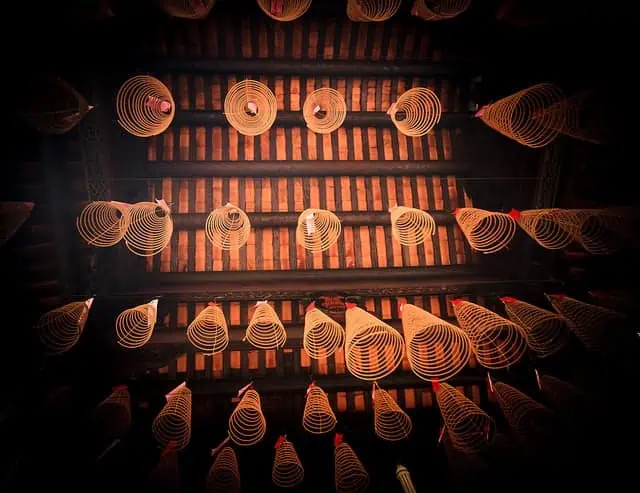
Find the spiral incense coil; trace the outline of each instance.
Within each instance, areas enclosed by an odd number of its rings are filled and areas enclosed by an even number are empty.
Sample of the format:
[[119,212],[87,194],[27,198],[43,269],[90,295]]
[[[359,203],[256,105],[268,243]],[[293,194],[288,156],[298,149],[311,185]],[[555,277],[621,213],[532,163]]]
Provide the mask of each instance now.
[[485,413],[474,403],[453,387],[445,383],[439,383],[436,387],[436,398],[452,445],[458,450],[470,454],[476,454],[483,451],[491,443],[495,430],[495,424],[492,418]]
[[351,447],[346,443],[342,441],[335,449],[334,463],[335,477],[335,485],[337,493],[361,493],[367,490],[369,483],[369,476],[363,465]]
[[[258,5],[266,15],[277,21],[285,22],[294,20],[305,14],[310,7],[312,0],[282,0],[279,2],[272,0],[257,0]],[[276,7],[279,3],[280,5]]]
[[442,110],[440,101],[436,94],[430,89],[422,87],[417,87],[404,92],[391,107],[388,112],[392,120],[398,131],[407,136],[412,137],[420,137],[429,133],[440,120]]
[[132,349],[142,347],[151,338],[156,321],[157,315],[157,300],[152,300],[154,301],[125,310],[118,315],[115,323],[117,340],[118,344],[126,348]]
[[471,247],[475,250],[486,254],[498,252],[508,246],[515,234],[517,228],[515,219],[509,214],[487,211],[482,209],[470,208],[460,208],[455,213],[455,218],[464,235]]
[[269,130],[275,121],[277,112],[277,102],[273,93],[266,85],[254,80],[244,80],[235,84],[226,95],[224,103],[224,112],[229,122],[239,133],[249,136],[257,136]]
[[624,219],[620,215],[604,210],[592,209],[569,210],[576,215],[579,226],[578,227],[577,239],[585,250],[591,254],[600,255],[612,254],[622,246],[622,240],[624,236]]
[[187,338],[192,345],[206,354],[211,355],[224,351],[228,345],[229,339],[227,323],[223,312],[218,305],[211,304],[203,309],[189,325],[187,329]]
[[125,204],[113,201],[109,202],[105,201],[96,201],[88,204],[82,211],[76,221],[76,225],[80,235],[89,245],[100,247],[109,247],[115,245],[124,237],[129,225],[129,216],[128,212],[129,204]]
[[284,439],[276,446],[276,453],[272,469],[272,481],[276,486],[284,488],[292,488],[302,483],[304,476],[304,469],[299,459],[294,447],[290,441]]
[[340,220],[333,212],[322,209],[306,209],[299,215],[296,232],[296,240],[299,245],[312,252],[321,252],[327,250],[337,242],[342,230]]
[[180,493],[180,474],[178,453],[173,449],[162,454],[158,463],[149,476],[149,482],[154,492],[165,493]]
[[106,435],[108,441],[121,437],[129,430],[131,423],[131,401],[130,394],[126,386],[122,386],[113,390],[111,394],[97,406],[93,412],[92,420],[95,424],[95,428],[102,434]]
[[471,3],[471,0],[415,0],[412,10],[412,14],[417,16],[426,21],[437,21],[450,19],[456,17],[468,9]]
[[266,432],[266,421],[262,412],[259,394],[254,389],[249,389],[245,393],[236,408],[230,416],[228,426],[229,435],[232,441],[240,446],[251,446],[260,442],[263,438]]
[[432,216],[426,212],[419,209],[397,206],[390,209],[391,220],[393,237],[401,244],[407,246],[411,246],[421,244],[430,236],[436,233],[436,223]]
[[161,7],[170,15],[174,17],[188,19],[202,19],[207,16],[215,4],[215,0],[160,0]]
[[310,357],[316,359],[326,358],[334,354],[337,349],[343,346],[345,337],[344,328],[316,307],[306,312],[303,339],[303,346],[305,350]]
[[154,437],[159,444],[164,447],[171,442],[176,442],[172,445],[176,451],[184,449],[190,441],[191,433],[192,395],[191,391],[184,384],[171,392],[167,397],[167,402],[155,419],[152,426],[152,432]]
[[374,413],[374,428],[376,435],[385,440],[390,441],[398,441],[408,437],[412,429],[412,422],[410,418],[399,406],[396,402],[386,391],[381,389],[374,384],[376,386],[373,399]]
[[2,247],[20,228],[27,220],[30,216],[34,207],[34,202],[22,202],[2,201],[0,204],[0,247]]
[[307,391],[306,401],[303,416],[303,428],[310,433],[315,434],[324,434],[330,432],[335,428],[337,421],[336,417],[331,407],[326,393],[319,386],[313,385]]
[[468,334],[476,359],[482,366],[492,369],[502,369],[517,363],[525,353],[527,348],[527,334],[523,328],[487,309],[471,302],[456,300],[454,304],[454,311],[461,328]]
[[600,144],[607,139],[606,123],[609,118],[606,112],[606,101],[597,101],[589,91],[582,91],[569,97],[565,98],[546,108],[543,114],[545,119],[560,132],[570,137],[596,144]]
[[543,375],[540,379],[540,388],[547,400],[555,410],[570,418],[579,415],[588,409],[593,409],[593,398],[582,390],[569,383],[554,377],[547,375]]
[[347,7],[347,16],[351,21],[360,22],[381,22],[390,19],[399,9],[401,5],[401,0],[348,0]]
[[151,202],[140,202],[132,205],[129,211],[130,222],[124,237],[127,248],[133,253],[140,256],[151,256],[155,255],[164,249],[169,243],[171,239],[173,231],[173,222],[169,208],[163,204],[158,204]]
[[360,379],[370,381],[379,380],[390,374],[401,364],[404,353],[404,346],[402,337],[396,329],[358,307],[353,307],[346,310],[346,340],[345,353],[346,365],[350,373]]
[[38,321],[35,325],[40,341],[45,351],[49,354],[61,354],[66,352],[72,348],[78,341],[84,329],[93,298],[91,298],[85,301],[73,302],[49,311],[40,317]]
[[324,134],[328,134],[338,129],[343,123],[346,117],[347,109],[345,99],[341,93],[331,88],[321,88],[312,92],[305,101],[303,108],[303,115],[309,129],[316,133]]
[[126,81],[120,88],[116,97],[116,107],[118,122],[127,132],[138,137],[151,137],[162,133],[169,127],[173,120],[175,113],[175,103],[168,88],[156,78],[149,76],[134,76]]
[[219,453],[216,457],[208,473],[206,481],[206,487],[207,493],[239,493],[241,488],[241,478],[237,458],[233,448],[226,446]]
[[557,119],[562,117],[554,113],[546,113],[546,109],[563,99],[563,93],[559,88],[551,84],[545,83],[532,86],[484,107],[477,114],[488,126],[523,145],[534,148],[544,147],[552,142],[557,136],[563,126],[563,122]]
[[251,225],[247,214],[239,208],[229,203],[212,211],[206,220],[205,231],[207,237],[213,245],[223,250],[236,250],[245,245],[249,237],[251,229]]
[[504,303],[506,313],[512,321],[525,330],[529,347],[541,358],[547,357],[555,353],[565,346],[570,340],[570,332],[566,319],[557,314],[522,301],[507,297],[501,299]]
[[470,341],[466,333],[458,327],[449,323],[414,305],[406,304],[402,306],[401,316],[408,360],[412,370],[417,376],[426,381],[445,381],[460,372],[467,364],[471,355]]
[[566,247],[573,241],[574,241],[579,233],[580,227],[578,217],[573,211],[562,209],[537,209],[521,211],[518,219],[518,223],[521,228],[542,247],[553,250],[562,249]]
[[287,336],[285,328],[274,310],[267,302],[257,305],[252,317],[246,330],[245,338],[250,344],[259,349],[276,349],[284,346]]

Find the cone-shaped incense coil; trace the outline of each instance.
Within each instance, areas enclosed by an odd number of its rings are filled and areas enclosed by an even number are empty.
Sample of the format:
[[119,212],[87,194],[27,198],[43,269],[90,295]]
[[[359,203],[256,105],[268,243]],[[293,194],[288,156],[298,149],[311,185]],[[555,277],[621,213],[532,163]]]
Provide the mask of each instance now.
[[402,306],[401,314],[407,354],[412,371],[422,379],[429,381],[436,379],[443,381],[452,377],[461,371],[467,364],[471,354],[469,338],[463,330],[449,323],[414,305],[406,304]]
[[335,469],[335,485],[337,493],[361,493],[367,490],[369,483],[369,475],[355,453],[347,443],[341,442],[335,449],[334,467]]
[[216,0],[160,0],[161,7],[170,15],[174,17],[189,19],[202,19],[206,17],[214,6]]
[[404,345],[401,334],[394,328],[358,307],[347,308],[346,315],[346,344],[345,349],[346,365],[350,373],[360,379],[372,381],[381,379],[393,372],[401,364],[404,352]]
[[42,315],[35,325],[40,341],[45,351],[50,354],[61,354],[71,349],[78,341],[84,329],[93,298],[87,301],[73,302],[52,310]]
[[224,112],[229,122],[239,133],[249,136],[257,136],[269,130],[275,121],[277,112],[277,102],[273,93],[266,85],[254,80],[244,80],[235,84],[226,95],[224,103]]
[[423,136],[430,132],[440,120],[442,111],[441,104],[437,96],[431,89],[419,87],[410,89],[402,94],[390,109],[389,113],[392,120],[399,132],[410,137],[418,137]]
[[178,455],[175,450],[169,450],[161,455],[158,463],[149,476],[149,482],[154,492],[165,493],[180,493],[180,472],[179,468]]
[[312,358],[317,359],[325,358],[330,356],[339,348],[343,346],[345,337],[344,328],[316,307],[306,312],[303,339],[303,346],[308,355]]
[[331,88],[321,88],[312,92],[305,101],[303,108],[303,115],[309,129],[317,133],[324,134],[328,134],[336,130],[343,124],[347,111],[345,99],[341,93]]
[[191,433],[191,425],[192,395],[191,390],[184,385],[169,393],[167,402],[155,419],[152,426],[152,433],[158,443],[163,447],[171,442],[175,442],[174,446],[176,450],[181,450],[185,448],[190,441]]
[[456,210],[455,217],[457,222],[471,247],[475,250],[486,254],[498,252],[506,247],[510,242],[514,236],[516,231],[516,221],[511,215],[503,213],[489,211],[473,208],[464,208]]
[[478,115],[487,125],[506,136],[526,146],[534,148],[544,147],[552,142],[557,136],[559,132],[558,127],[563,128],[555,120],[560,117],[554,113],[545,113],[546,109],[564,98],[563,93],[559,88],[551,84],[544,83],[535,85],[504,98],[481,109]]
[[445,383],[439,383],[437,387],[436,396],[438,404],[452,444],[457,449],[468,454],[475,454],[480,452],[488,446],[493,437],[495,430],[495,424],[492,418],[483,411],[474,403],[453,387]]
[[224,314],[220,308],[216,305],[211,304],[202,310],[187,328],[187,338],[192,345],[206,354],[210,355],[222,352],[227,347],[229,340],[228,329]]
[[171,239],[173,231],[173,221],[171,217],[170,211],[167,207],[151,202],[141,202],[133,204],[129,210],[130,223],[124,237],[127,248],[133,253],[140,256],[152,256],[163,250],[169,243]]
[[549,402],[553,409],[566,416],[571,417],[580,414],[587,408],[593,408],[593,399],[589,394],[569,383],[549,375],[543,375],[540,379],[540,383],[541,391]]
[[526,352],[527,344],[527,336],[524,329],[512,322],[481,306],[465,301],[458,301],[454,302],[454,312],[461,327],[468,335],[474,352],[479,363],[484,366],[491,369],[502,369],[517,363]]
[[118,243],[124,236],[128,228],[130,218],[128,212],[129,205],[117,202],[97,201],[88,204],[82,211],[80,215],[76,220],[76,225],[79,233],[84,240],[90,245],[98,247],[109,247]]
[[323,434],[331,431],[335,428],[337,421],[336,417],[331,407],[326,394],[320,387],[313,385],[308,389],[303,416],[303,426],[305,430],[313,434]]
[[245,212],[229,203],[224,206],[218,208],[211,212],[206,221],[205,230],[206,236],[213,245],[223,250],[236,250],[243,246],[248,240],[251,229],[251,225],[248,217]]
[[151,338],[156,321],[157,315],[157,300],[125,310],[118,315],[115,323],[117,340],[118,344],[126,348],[138,348],[144,345]]
[[307,209],[299,215],[296,233],[296,242],[307,250],[313,252],[321,252],[327,250],[336,243],[341,233],[341,224],[339,218],[331,211],[320,209]]
[[506,313],[512,321],[524,329],[527,335],[527,341],[529,346],[538,356],[543,358],[551,355],[555,353],[567,344],[570,340],[570,331],[566,319],[553,312],[532,305],[525,302],[506,297],[502,299],[504,304]]
[[518,219],[518,223],[521,228],[542,247],[553,250],[560,249],[567,247],[571,242],[575,240],[580,228],[577,215],[572,211],[564,209],[537,209],[521,211]]
[[246,340],[252,345],[260,349],[276,349],[284,346],[287,336],[285,329],[274,309],[267,303],[263,303],[256,306],[255,310],[246,330]]
[[266,433],[266,421],[262,412],[259,394],[254,389],[249,389],[245,393],[230,417],[228,425],[229,429],[229,435],[232,441],[238,445],[243,446],[251,446],[260,442]]
[[277,446],[272,471],[272,481],[276,486],[284,488],[290,488],[299,485],[304,480],[304,470],[293,445],[290,441],[285,439]]
[[362,22],[379,22],[387,20],[396,14],[401,5],[401,0],[348,0],[347,7],[347,16],[351,21]]
[[107,442],[110,442],[117,438],[121,437],[129,430],[131,423],[131,403],[130,394],[126,386],[114,389],[112,393],[94,409],[92,417],[96,429],[107,438]]
[[410,433],[412,429],[412,422],[409,416],[403,411],[392,397],[384,390],[376,388],[373,400],[374,408],[374,429],[377,436],[385,440],[392,441],[397,441],[406,438]]
[[[275,2],[272,0],[257,0],[258,5],[264,12],[267,15],[275,20],[284,22],[294,20],[304,15],[311,5],[312,0],[282,0],[279,2]],[[281,4],[281,8],[275,8],[273,4]]]
[[450,19],[462,13],[467,10],[471,3],[471,0],[415,0],[412,10],[412,14],[417,16],[426,21],[437,21]]
[[222,449],[216,457],[209,471],[206,482],[206,487],[207,493],[239,493],[241,484],[241,480],[238,463],[235,452],[231,447],[227,446]]
[[34,206],[34,202],[12,202],[4,201],[0,203],[0,247],[4,245],[20,228],[22,225],[30,216]]
[[390,209],[392,232],[393,237],[401,244],[407,246],[417,245],[422,243],[436,232],[436,224],[432,216],[426,212],[419,209],[397,206]]
[[607,113],[607,102],[593,98],[589,91],[583,91],[557,102],[544,110],[543,117],[556,129],[563,134],[573,138],[598,144],[608,140],[608,129],[607,121],[610,117]]
[[156,78],[149,76],[136,76],[127,80],[120,88],[116,97],[116,107],[118,122],[125,130],[135,136],[142,137],[149,137],[160,134],[166,130],[172,122],[175,114],[175,103],[168,88]]
[[620,215],[604,210],[590,209],[569,210],[576,215],[579,224],[578,229],[577,239],[586,251],[592,254],[600,255],[613,253],[623,245],[624,229],[624,219]]

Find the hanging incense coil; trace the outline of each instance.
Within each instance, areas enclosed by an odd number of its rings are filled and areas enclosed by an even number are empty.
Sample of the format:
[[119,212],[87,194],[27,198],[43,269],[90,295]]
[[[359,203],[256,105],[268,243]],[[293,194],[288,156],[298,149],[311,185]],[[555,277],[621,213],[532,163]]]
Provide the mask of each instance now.
[[502,297],[507,315],[512,321],[525,330],[529,347],[541,358],[548,357],[563,348],[570,340],[570,331],[565,318],[557,314],[522,301],[507,297]]
[[523,328],[487,309],[471,302],[456,300],[454,304],[454,311],[460,326],[468,335],[477,360],[481,365],[491,369],[499,369],[506,368],[518,362],[526,352],[527,346],[527,334]]
[[277,102],[273,93],[266,85],[254,80],[243,80],[235,84],[226,95],[224,103],[224,112],[229,122],[239,133],[249,136],[257,136],[269,130],[275,121],[277,112]]
[[493,212],[475,208],[463,208],[455,210],[455,218],[465,237],[472,248],[477,251],[487,254],[497,252],[507,247],[514,236],[517,228],[515,219],[512,215],[498,212]]
[[415,0],[412,10],[412,14],[417,16],[426,21],[437,21],[450,19],[456,17],[468,9],[471,3],[471,0]]
[[402,410],[394,399],[384,390],[374,384],[375,390],[373,398],[374,416],[374,429],[377,436],[388,441],[398,441],[408,437],[412,429],[412,422],[409,416]]
[[313,385],[307,390],[306,401],[303,416],[303,428],[310,433],[315,434],[324,434],[330,432],[335,428],[337,421],[336,417],[331,407],[326,393],[319,386]]
[[158,463],[149,476],[149,483],[153,492],[164,493],[180,493],[180,474],[178,453],[174,450],[169,450],[162,453]]
[[458,327],[445,321],[414,305],[404,304],[402,308],[401,315],[407,355],[411,369],[419,377],[427,381],[444,381],[454,376],[462,370],[468,362],[471,355],[470,341],[466,333]]
[[130,394],[126,386],[122,386],[114,389],[110,395],[99,404],[96,407],[92,415],[92,421],[94,425],[94,430],[101,435],[106,443],[110,443],[114,440],[123,436],[130,429],[131,423],[131,399]]
[[350,373],[360,379],[372,381],[381,379],[393,372],[401,364],[404,353],[404,346],[402,337],[396,329],[358,307],[347,308],[346,315],[346,340],[345,353],[346,365]]
[[310,7],[312,0],[282,0],[278,2],[273,0],[257,0],[258,5],[266,15],[277,21],[285,22],[294,20],[305,14]]
[[126,348],[132,349],[142,347],[151,338],[156,321],[157,315],[157,306],[158,300],[152,300],[154,301],[125,310],[118,315],[115,323],[117,340],[118,344]]
[[474,403],[453,387],[445,383],[440,383],[435,386],[437,401],[452,445],[458,450],[470,454],[476,454],[486,449],[492,440],[495,433],[495,424],[492,418],[483,411]]
[[46,353],[51,354],[61,354],[70,350],[78,341],[84,329],[92,302],[93,302],[93,297],[85,301],[73,302],[49,311],[40,317],[34,327],[37,331],[39,339]]
[[286,341],[287,337],[286,331],[275,311],[268,303],[264,302],[257,305],[247,328],[245,338],[250,344],[259,349],[275,349],[283,347]]
[[30,216],[34,206],[34,202],[16,202],[2,201],[0,204],[0,247],[2,247],[20,228]]
[[306,209],[299,215],[296,232],[296,240],[299,245],[312,252],[321,252],[327,250],[337,242],[342,230],[340,220],[333,212],[322,209]]
[[401,0],[348,0],[347,7],[347,16],[351,21],[360,22],[381,22],[390,19],[399,9],[401,5]]
[[564,124],[560,116],[554,113],[546,113],[545,110],[564,98],[562,91],[552,84],[544,83],[532,86],[484,107],[477,114],[485,124],[509,138],[529,147],[536,148],[544,147],[552,142],[557,136]]
[[303,346],[308,355],[312,358],[317,359],[326,358],[334,354],[337,349],[343,346],[345,337],[344,328],[323,312],[315,307],[306,312],[303,339]]
[[261,403],[259,395],[255,390],[249,389],[245,393],[235,409],[229,419],[228,428],[229,436],[233,442],[240,446],[251,446],[260,442],[263,438],[266,432],[266,421],[261,409]]
[[625,219],[620,215],[606,210],[596,209],[575,209],[568,212],[575,214],[578,224],[577,239],[585,250],[591,254],[600,255],[610,254],[622,247],[625,234]]
[[207,493],[239,493],[241,488],[241,478],[237,458],[233,448],[226,446],[217,455],[208,473],[206,481],[206,487]]
[[431,131],[440,120],[442,110],[440,101],[436,94],[430,89],[422,87],[410,89],[403,93],[393,105],[389,108],[388,113],[399,132],[410,137],[420,137],[425,135]]
[[207,16],[215,4],[215,0],[160,0],[160,6],[170,15],[174,17],[188,19],[203,19]]
[[162,200],[160,203],[146,202],[140,202],[132,205],[129,209],[130,222],[124,236],[125,244],[130,251],[135,254],[141,256],[151,256],[155,255],[164,249],[169,243],[171,239],[173,231],[173,222],[169,208]]
[[89,245],[99,247],[109,247],[114,245],[123,239],[129,225],[129,215],[128,210],[131,205],[113,201],[96,201],[88,204],[82,211],[76,220],[76,224],[78,231],[81,236]]
[[284,438],[276,447],[276,452],[272,470],[272,481],[276,486],[284,488],[291,488],[301,484],[304,478],[304,469],[292,443]]
[[126,81],[120,88],[116,97],[116,107],[118,122],[127,132],[138,137],[149,137],[161,134],[170,126],[175,115],[175,103],[168,88],[156,78],[149,76],[134,76]]
[[321,88],[312,92],[305,101],[303,108],[303,115],[309,129],[316,133],[323,134],[328,134],[338,129],[343,123],[346,117],[347,109],[345,99],[341,93],[331,88]]
[[336,493],[361,493],[367,490],[369,483],[369,476],[363,465],[351,447],[346,442],[341,442],[335,449],[334,462]]
[[206,236],[213,245],[223,250],[236,250],[244,246],[249,237],[251,229],[251,225],[247,214],[239,208],[229,203],[212,211],[206,220],[205,229]]
[[556,411],[571,419],[582,415],[588,410],[593,410],[594,406],[593,398],[584,391],[569,383],[549,375],[543,375],[540,379],[540,388],[546,399]]
[[435,234],[436,228],[436,223],[432,216],[426,212],[419,209],[397,206],[390,209],[392,232],[393,237],[400,243],[406,246],[412,246],[424,243],[427,238]]
[[521,228],[542,247],[553,250],[566,248],[573,241],[574,241],[579,233],[580,228],[578,216],[571,210],[557,209],[541,209],[521,211],[518,219],[518,223]]
[[223,312],[220,307],[214,304],[211,304],[203,309],[189,325],[187,329],[187,338],[191,344],[199,350],[206,354],[211,355],[224,351],[228,345],[229,339],[227,323]]
[[171,442],[176,442],[172,444],[173,449],[177,451],[184,449],[190,441],[191,433],[192,405],[192,392],[184,384],[167,395],[167,402],[155,419],[152,426],[152,433],[157,442],[163,447],[167,446]]

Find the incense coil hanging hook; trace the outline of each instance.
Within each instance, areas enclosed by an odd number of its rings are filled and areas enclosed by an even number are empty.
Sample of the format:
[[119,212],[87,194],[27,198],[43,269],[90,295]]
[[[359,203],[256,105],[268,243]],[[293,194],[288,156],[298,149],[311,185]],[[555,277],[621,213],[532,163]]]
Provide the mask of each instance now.
[[625,236],[625,222],[622,216],[610,211],[599,209],[573,209],[568,212],[575,214],[578,223],[577,234],[577,240],[587,252],[597,255],[604,255],[613,253],[623,245],[623,240]]
[[312,0],[281,0],[281,8],[274,8],[273,4],[277,3],[272,0],[257,0],[258,5],[266,15],[277,21],[285,22],[292,21],[304,15],[311,6]]
[[161,7],[165,12],[174,17],[186,19],[203,19],[207,16],[215,4],[215,0],[159,0]]
[[422,244],[430,236],[436,233],[436,223],[432,216],[426,212],[418,209],[401,206],[395,206],[390,209],[392,232],[393,237],[400,243],[405,246],[412,246]]
[[346,321],[345,325],[346,333],[345,358],[348,371],[359,379],[372,381],[380,380],[394,371],[401,364],[404,353],[404,343],[402,337],[396,329],[358,307],[351,307],[346,310]]
[[470,341],[466,333],[458,327],[443,320],[420,308],[410,304],[403,304],[401,315],[407,355],[411,369],[420,378],[427,381],[445,381],[460,372],[467,364],[471,355]]
[[440,120],[442,111],[440,100],[434,92],[430,89],[422,87],[419,87],[410,89],[403,93],[387,112],[390,116],[392,121],[400,133],[410,137],[420,137],[425,135],[431,131]]
[[227,204],[212,211],[206,220],[205,231],[207,237],[212,244],[220,249],[229,251],[238,249],[245,245],[249,237],[251,229],[250,220],[245,212],[231,203]]
[[401,5],[401,0],[348,0],[347,7],[347,16],[351,21],[360,22],[381,22],[389,19],[397,13]]
[[324,134],[328,134],[338,129],[343,123],[345,119],[347,111],[346,103],[343,95],[334,89],[330,88],[321,88],[312,92],[305,101],[303,107],[303,115],[309,129],[315,133]]
[[315,434],[324,434],[332,431],[335,427],[337,423],[337,419],[331,407],[326,393],[321,388],[316,385],[312,385],[308,390],[303,415],[303,428],[310,433]]
[[417,16],[426,21],[434,21],[447,20],[455,17],[466,11],[469,7],[471,3],[471,0],[415,0],[412,10],[412,14]]
[[263,438],[266,432],[266,421],[261,409],[261,403],[259,395],[255,390],[249,389],[244,394],[241,400],[229,418],[228,427],[229,436],[233,442],[240,446],[251,446],[260,442]]
[[285,328],[271,305],[267,303],[262,303],[257,305],[247,328],[245,338],[250,344],[259,349],[276,349],[284,346],[287,336]]
[[118,344],[126,348],[132,349],[141,347],[148,342],[152,335],[157,316],[157,306],[158,300],[157,299],[148,303],[125,310],[118,315],[115,324],[117,340]]
[[296,233],[296,240],[299,245],[312,252],[319,252],[326,251],[337,242],[342,230],[340,219],[333,212],[322,209],[314,209],[310,208],[303,211],[298,218]]
[[224,351],[228,345],[229,339],[227,323],[223,312],[218,305],[211,304],[205,307],[189,325],[187,329],[187,338],[192,345],[206,354],[211,355]]
[[334,461],[335,481],[336,493],[362,493],[367,490],[369,483],[369,475],[360,460],[350,446],[346,442],[341,442],[335,449]]
[[532,238],[541,246],[551,250],[562,249],[568,246],[578,236],[580,228],[578,216],[573,211],[554,208],[556,209],[545,209],[525,210],[520,212],[518,220],[518,225]]
[[170,242],[173,232],[173,223],[170,210],[164,203],[160,204],[149,202],[140,202],[132,205],[129,210],[130,222],[124,237],[126,247],[133,253],[140,256],[151,256],[155,255],[164,249]]
[[497,212],[493,212],[475,208],[463,208],[455,210],[455,218],[460,228],[471,247],[475,250],[486,254],[494,253],[506,248],[515,235],[517,227],[513,215]]
[[76,224],[78,231],[81,236],[89,245],[99,247],[109,247],[114,245],[123,239],[129,225],[130,220],[128,210],[131,205],[113,201],[96,201],[88,204],[82,211],[76,220]]
[[377,436],[388,441],[398,441],[408,437],[412,429],[412,422],[409,416],[402,410],[394,399],[384,390],[380,388],[374,382],[375,391],[375,395],[373,399],[374,415],[374,429]]
[[323,312],[315,307],[306,312],[303,339],[303,346],[308,355],[312,358],[317,359],[325,358],[331,356],[339,348],[343,346],[345,337],[344,328]]
[[189,442],[191,437],[192,391],[185,386],[181,386],[170,393],[167,397],[167,402],[163,408],[153,421],[152,429],[152,433],[157,442],[163,447],[167,445],[171,442],[175,442],[173,446],[175,450],[181,450],[185,448]]
[[276,452],[272,469],[272,480],[275,485],[282,488],[291,488],[296,486],[303,482],[304,476],[304,469],[292,443],[285,438],[276,446]]
[[237,458],[235,453],[232,447],[226,446],[219,453],[216,457],[208,473],[206,483],[206,489],[208,493],[215,493],[219,492],[230,493],[239,493],[241,488],[241,478]]
[[275,122],[277,111],[277,101],[272,91],[265,85],[260,82],[248,79],[236,83],[226,95],[224,103],[224,113],[230,124],[240,133],[247,136],[257,136],[269,130]]
[[116,97],[116,107],[118,122],[127,132],[138,137],[149,137],[161,134],[170,126],[175,115],[175,104],[170,91],[162,82],[152,76],[134,76],[126,81],[120,88]]
[[36,323],[34,327],[37,331],[39,339],[46,353],[51,354],[61,354],[70,350],[78,341],[84,329],[92,302],[93,302],[93,297],[85,301],[73,302],[49,311],[42,315]]
[[461,328],[467,333],[477,360],[482,366],[492,369],[502,369],[517,363],[525,353],[527,348],[527,335],[524,329],[516,324],[479,305],[467,301],[455,300],[454,305],[454,311]]

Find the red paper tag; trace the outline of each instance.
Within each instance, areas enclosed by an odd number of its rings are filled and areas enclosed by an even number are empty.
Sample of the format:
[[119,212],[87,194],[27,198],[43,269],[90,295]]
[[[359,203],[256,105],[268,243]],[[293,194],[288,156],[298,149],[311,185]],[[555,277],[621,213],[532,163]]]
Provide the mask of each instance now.
[[111,388],[113,392],[123,391],[128,389],[128,386],[124,384],[120,385],[117,386]]
[[457,299],[453,299],[455,300],[451,300],[451,303],[455,306],[461,303],[464,300]]
[[274,447],[276,449],[278,449],[286,439],[287,438],[283,435],[277,439],[277,440]]
[[347,310],[353,308],[357,307],[357,304],[352,302],[347,302],[346,301],[345,306]]
[[458,213],[460,209],[459,208],[455,208],[453,212],[453,213],[455,217]]
[[162,452],[162,456],[166,455],[176,450],[177,442],[175,441],[169,441],[164,448]]
[[490,105],[486,105],[482,107],[476,112],[475,117],[482,117],[484,113],[484,112],[489,106]]
[[313,380],[308,386],[306,392],[307,396],[308,395],[311,389],[311,388],[315,386],[315,382]]
[[564,299],[566,295],[561,293],[559,294],[555,294],[549,295],[550,298],[555,299],[561,301]]
[[438,392],[439,388],[440,388],[439,384],[438,379],[434,379],[432,382],[432,388],[434,392]]
[[517,299],[507,296],[505,296],[500,298],[503,303],[512,303],[517,301]]
[[402,314],[405,304],[406,306],[406,302],[400,302],[399,305],[399,310]]
[[343,434],[340,433],[336,433],[334,437],[334,446],[336,447],[342,443],[343,439]]
[[281,16],[283,13],[284,6],[283,4],[283,0],[271,0],[270,5],[270,12],[275,16]]
[[306,312],[313,311],[311,310],[315,309],[315,301],[312,301],[306,308]]
[[216,307],[219,305],[215,302],[208,302],[208,306],[212,307]]
[[511,209],[511,211],[507,214],[510,216],[515,220],[519,220],[520,216],[520,211],[519,211],[515,209]]

